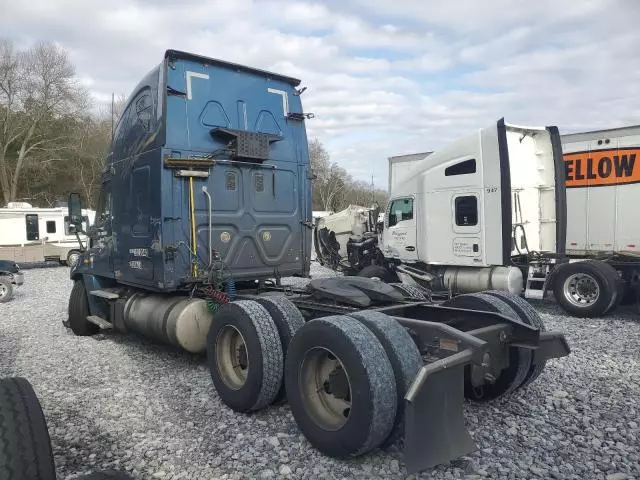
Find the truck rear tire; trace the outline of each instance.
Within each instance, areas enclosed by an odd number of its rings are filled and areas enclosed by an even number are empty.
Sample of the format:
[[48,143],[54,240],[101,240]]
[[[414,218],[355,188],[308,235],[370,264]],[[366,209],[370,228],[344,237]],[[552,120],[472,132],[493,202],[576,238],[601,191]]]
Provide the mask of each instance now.
[[86,317],[90,315],[87,294],[84,284],[82,280],[75,280],[70,296],[69,301],[68,312],[69,326],[74,334],[78,336],[90,336],[96,334],[99,330],[98,326],[88,321]]
[[39,401],[30,383],[25,378],[8,378],[0,380],[0,479],[5,480],[56,480],[55,468],[50,440],[45,418]]
[[374,334],[360,322],[350,317],[337,315],[316,319],[306,323],[292,339],[286,361],[285,378],[287,397],[293,415],[298,426],[312,446],[328,456],[340,458],[364,454],[380,446],[390,435],[396,418],[397,400],[396,383],[392,367],[384,349]]
[[233,410],[240,412],[258,411],[273,402],[281,387],[283,375],[283,354],[277,327],[266,309],[257,302],[250,300],[239,300],[221,306],[214,316],[207,337],[207,359],[212,380],[222,401]]
[[[283,355],[283,371],[289,344],[298,329],[304,325],[305,321],[301,313],[293,303],[284,296],[270,296],[268,297],[256,297],[254,300],[264,307],[271,316],[278,332]],[[273,403],[279,403],[286,398],[286,389],[283,381],[281,387]]]
[[418,348],[405,328],[391,317],[383,313],[374,311],[361,311],[348,315],[362,323],[375,335],[385,351],[392,367],[396,383],[397,403],[397,411],[393,429],[388,438],[383,442],[383,446],[391,445],[403,437],[404,427],[404,397],[423,364],[422,358]]
[[361,277],[372,278],[377,278],[385,283],[398,282],[397,274],[382,266],[378,265],[371,265],[362,269],[357,275]]
[[604,276],[605,276],[612,286],[612,298],[609,305],[605,311],[604,314],[608,313],[616,309],[621,303],[624,293],[624,282],[614,267],[605,262],[597,260],[585,260],[592,264],[601,271]]
[[[474,387],[471,382],[470,366],[465,367],[465,397],[471,400],[480,402],[493,400],[499,397],[510,394],[522,385],[531,366],[531,351],[522,348],[513,347],[509,348],[509,366],[503,370],[494,383],[487,383],[480,387]],[[518,313],[504,301],[494,296],[483,293],[472,293],[457,296],[443,303],[444,306],[463,308],[499,313],[515,319],[519,319]]]
[[[501,299],[509,304],[523,322],[534,327],[538,328],[541,333],[547,330],[542,319],[533,306],[523,298],[509,293],[505,291],[495,290],[489,291],[482,292]],[[546,365],[546,360],[541,363],[536,365],[532,363],[524,380],[518,388],[522,388],[530,384],[538,378],[543,371]]]
[[572,263],[564,264],[554,276],[553,283],[554,296],[559,305],[567,312],[578,317],[598,317],[603,315],[614,305],[619,293],[617,272],[611,266],[601,262],[585,261],[579,261]]
[[13,285],[8,279],[4,278],[0,278],[0,303],[5,303],[11,300],[13,296]]

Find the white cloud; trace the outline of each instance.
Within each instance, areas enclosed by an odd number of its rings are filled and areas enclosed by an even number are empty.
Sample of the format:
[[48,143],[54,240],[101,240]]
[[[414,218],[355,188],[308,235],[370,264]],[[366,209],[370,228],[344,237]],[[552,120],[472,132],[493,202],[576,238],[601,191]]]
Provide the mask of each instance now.
[[317,114],[308,124],[310,137],[319,137],[329,149],[333,159],[366,182],[374,172],[379,186],[387,182],[386,158],[390,155],[435,149],[470,130],[483,127],[503,116],[514,123],[557,125],[564,131],[640,123],[640,72],[634,67],[640,60],[640,35],[636,25],[640,12],[640,3],[635,0],[493,0],[487,3],[474,0],[328,0],[324,2],[276,0],[203,0],[171,1],[113,0],[107,3],[72,0],[13,2],[1,0],[0,32],[23,46],[41,38],[56,41],[70,52],[82,82],[92,91],[97,104],[110,101],[111,93],[128,94],[142,75],[160,61],[165,49],[174,48],[297,76],[308,89],[303,96],[305,110]]

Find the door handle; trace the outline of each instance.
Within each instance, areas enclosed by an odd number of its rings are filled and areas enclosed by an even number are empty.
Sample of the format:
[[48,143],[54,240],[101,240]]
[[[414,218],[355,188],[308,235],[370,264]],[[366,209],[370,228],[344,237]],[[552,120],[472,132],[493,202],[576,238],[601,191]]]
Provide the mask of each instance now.
[[410,251],[415,251],[415,247],[413,246],[407,246],[406,245],[405,250]]

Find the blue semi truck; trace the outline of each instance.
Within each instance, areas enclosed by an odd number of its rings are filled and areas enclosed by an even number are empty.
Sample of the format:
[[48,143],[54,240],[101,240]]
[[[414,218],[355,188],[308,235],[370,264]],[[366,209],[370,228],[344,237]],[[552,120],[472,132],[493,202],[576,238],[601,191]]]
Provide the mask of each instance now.
[[[206,354],[214,387],[225,405],[239,412],[255,411],[286,399],[300,429],[315,448],[332,457],[358,456],[402,439],[407,469],[412,473],[461,456],[476,448],[464,425],[463,400],[489,401],[524,387],[540,375],[547,360],[570,354],[563,334],[545,331],[539,315],[518,297],[495,291],[457,296],[447,304],[435,304],[411,288],[358,277],[312,279],[304,289],[283,286],[280,279],[290,276],[309,277],[312,232],[311,179],[305,123],[312,116],[302,109],[299,79],[169,49],[161,62],[135,88],[118,123],[103,173],[99,206],[79,261],[71,269],[72,288],[67,325],[76,335],[87,336],[106,330],[137,332],[192,352]],[[69,215],[80,230],[82,205],[78,194],[69,195]]]

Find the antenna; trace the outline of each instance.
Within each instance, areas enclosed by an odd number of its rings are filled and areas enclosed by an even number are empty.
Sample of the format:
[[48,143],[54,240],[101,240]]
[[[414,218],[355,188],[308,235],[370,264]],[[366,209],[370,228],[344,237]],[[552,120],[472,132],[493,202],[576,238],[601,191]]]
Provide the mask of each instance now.
[[111,141],[113,141],[114,135],[114,92],[112,92],[111,112]]

